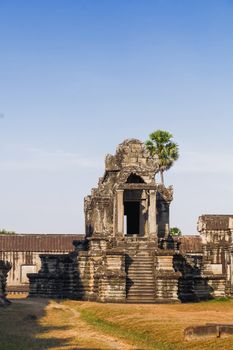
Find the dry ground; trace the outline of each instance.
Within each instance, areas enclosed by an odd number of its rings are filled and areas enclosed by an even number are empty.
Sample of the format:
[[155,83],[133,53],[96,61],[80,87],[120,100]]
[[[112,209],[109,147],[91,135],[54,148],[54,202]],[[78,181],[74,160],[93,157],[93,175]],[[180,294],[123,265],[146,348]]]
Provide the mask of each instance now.
[[185,342],[183,338],[183,329],[191,325],[200,325],[210,322],[233,323],[233,300],[223,301],[215,301],[196,304],[153,305],[106,304],[71,301],[53,301],[37,299],[15,299],[10,307],[6,309],[0,309],[0,350],[32,350],[57,349],[76,350],[80,349],[91,350],[103,349],[140,350],[146,349],[171,350],[233,350],[233,337]]

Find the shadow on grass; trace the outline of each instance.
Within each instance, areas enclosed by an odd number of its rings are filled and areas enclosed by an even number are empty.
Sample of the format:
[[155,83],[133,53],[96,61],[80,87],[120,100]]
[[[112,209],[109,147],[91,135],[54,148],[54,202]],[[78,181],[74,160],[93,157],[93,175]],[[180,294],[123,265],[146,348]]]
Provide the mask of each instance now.
[[100,350],[100,349],[80,347],[78,343],[76,348],[71,343],[72,338],[67,337],[65,338],[57,338],[53,333],[65,331],[71,329],[70,325],[58,325],[47,326],[42,323],[41,320],[46,314],[46,308],[50,301],[46,299],[14,299],[8,308],[0,309],[0,350],[38,350],[55,349],[84,350]]

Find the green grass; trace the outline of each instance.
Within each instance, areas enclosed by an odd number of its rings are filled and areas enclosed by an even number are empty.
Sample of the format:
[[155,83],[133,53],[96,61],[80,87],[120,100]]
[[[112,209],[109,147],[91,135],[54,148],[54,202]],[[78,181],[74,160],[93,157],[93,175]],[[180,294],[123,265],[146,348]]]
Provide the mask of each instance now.
[[99,317],[93,312],[89,310],[85,309],[79,309],[80,314],[81,312],[81,317],[85,322],[99,330],[107,334],[118,337],[125,340],[130,341],[134,344],[143,346],[146,350],[172,350],[177,349],[175,350],[181,349],[173,344],[165,344],[155,339],[154,335],[148,330],[141,331],[129,329],[124,328],[124,326],[111,322]]
[[209,303],[216,303],[229,302],[233,300],[232,298],[225,296],[227,297],[220,297],[212,299],[207,301]]

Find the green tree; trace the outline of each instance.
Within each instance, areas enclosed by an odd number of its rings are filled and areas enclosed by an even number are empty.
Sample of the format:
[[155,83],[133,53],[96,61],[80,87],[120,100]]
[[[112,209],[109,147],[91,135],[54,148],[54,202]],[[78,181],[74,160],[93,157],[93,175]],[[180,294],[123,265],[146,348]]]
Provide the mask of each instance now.
[[178,145],[174,142],[172,141],[173,135],[167,131],[160,130],[156,130],[158,131],[155,131],[149,135],[149,140],[146,141],[145,144],[152,157],[156,157],[157,155],[159,166],[159,168],[161,179],[162,184],[164,184],[164,174],[163,176],[164,171],[168,170],[179,157],[179,152]]
[[17,234],[13,231],[8,231],[4,229],[0,229],[0,235],[12,235]]
[[181,230],[180,229],[176,227],[172,227],[171,229],[170,227],[170,235],[173,236],[181,236],[182,234]]

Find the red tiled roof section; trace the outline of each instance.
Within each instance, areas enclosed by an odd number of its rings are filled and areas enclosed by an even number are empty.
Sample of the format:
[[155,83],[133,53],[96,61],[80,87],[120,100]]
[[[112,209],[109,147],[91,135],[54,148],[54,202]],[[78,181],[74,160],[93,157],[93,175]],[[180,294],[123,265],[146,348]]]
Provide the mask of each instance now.
[[201,253],[202,251],[202,241],[200,236],[196,235],[192,235],[188,236],[181,236],[176,238],[180,243],[180,252],[181,254],[190,253]]
[[205,229],[208,230],[228,230],[229,228],[229,219],[232,218],[233,220],[233,215],[203,215],[199,217],[199,221],[200,221],[205,225]]
[[84,239],[84,235],[78,234],[17,234],[15,235],[0,235],[0,251],[13,251],[17,252],[21,251],[48,252],[69,252],[74,250],[73,241],[76,240],[80,240]]

